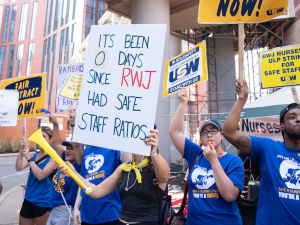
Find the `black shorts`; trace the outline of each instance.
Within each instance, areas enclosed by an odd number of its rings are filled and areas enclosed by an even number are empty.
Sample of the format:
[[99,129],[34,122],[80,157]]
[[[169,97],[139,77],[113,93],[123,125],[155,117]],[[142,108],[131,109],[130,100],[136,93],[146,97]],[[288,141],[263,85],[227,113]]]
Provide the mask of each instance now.
[[30,202],[25,199],[22,205],[22,207],[20,211],[20,215],[25,218],[37,218],[42,216],[48,212],[49,211],[49,207],[40,207]]
[[104,223],[98,224],[91,224],[84,222],[81,223],[81,225],[116,225],[117,221],[113,221],[111,222]]
[[[147,222],[141,222],[133,225],[159,225],[159,222],[155,222],[149,221]],[[128,224],[124,223],[119,220],[118,221],[116,225],[126,225]]]

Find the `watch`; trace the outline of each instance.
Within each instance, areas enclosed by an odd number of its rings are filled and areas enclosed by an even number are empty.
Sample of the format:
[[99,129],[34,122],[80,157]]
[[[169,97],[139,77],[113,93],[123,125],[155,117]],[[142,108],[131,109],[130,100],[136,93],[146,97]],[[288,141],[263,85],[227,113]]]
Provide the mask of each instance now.
[[33,158],[29,158],[28,161],[29,164],[31,161],[34,161]]
[[152,158],[158,155],[157,151],[153,152],[155,153],[150,154],[151,159]]
[[76,124],[71,124],[71,127],[74,127],[75,125]]

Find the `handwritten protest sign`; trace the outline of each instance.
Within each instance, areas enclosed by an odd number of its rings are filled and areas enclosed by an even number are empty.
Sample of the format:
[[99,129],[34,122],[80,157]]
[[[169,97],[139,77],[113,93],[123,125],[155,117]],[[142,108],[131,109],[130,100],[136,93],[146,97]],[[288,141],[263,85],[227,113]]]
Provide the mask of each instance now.
[[17,90],[0,90],[0,127],[3,126],[16,126],[17,124],[18,108],[19,94]]
[[84,64],[82,63],[74,63],[70,64],[60,64],[56,66],[57,76],[57,89],[56,104],[56,108],[62,110],[67,110],[72,108],[74,103],[74,100],[61,96],[59,94],[66,80],[70,74],[71,73],[75,75],[83,75],[84,69]]
[[216,0],[201,0],[199,6],[198,23],[210,24],[239,23],[256,23],[266,21],[272,19],[281,15],[286,15],[288,7],[288,0],[282,0],[278,1],[270,0]]
[[81,86],[82,79],[82,75],[70,74],[66,80],[59,93],[59,96],[72,100],[78,100],[79,98]]
[[146,155],[150,155],[150,146],[145,145],[144,140],[154,126],[156,108],[164,47],[165,36],[166,32],[166,25],[162,24],[158,25],[103,26],[92,26],[85,64],[85,69],[83,77],[73,140],[76,142],[117,150]]
[[262,87],[263,89],[280,87],[300,85],[300,45],[296,46],[288,46],[280,48],[276,48],[269,51],[261,52],[259,55],[260,71]]
[[165,97],[171,94],[175,93],[179,91],[181,87],[188,87],[200,82],[208,80],[207,70],[206,51],[206,42],[204,41],[197,45],[193,48],[187,51],[172,59],[165,63],[165,70],[164,89],[163,96]]
[[1,89],[11,90],[18,90],[19,92],[18,118],[19,119],[30,118],[32,117],[43,116],[46,114],[40,111],[46,106],[46,73],[39,74],[33,75],[28,76],[20,77],[1,81]]

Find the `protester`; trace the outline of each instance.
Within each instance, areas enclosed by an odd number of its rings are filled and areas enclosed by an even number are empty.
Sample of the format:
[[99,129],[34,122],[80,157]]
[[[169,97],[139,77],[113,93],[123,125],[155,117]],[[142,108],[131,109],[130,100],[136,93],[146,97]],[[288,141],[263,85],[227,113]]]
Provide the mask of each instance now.
[[[52,179],[49,175],[53,172],[57,165],[53,159],[49,157],[47,153],[39,146],[39,152],[34,153],[30,153],[27,147],[27,143],[26,139],[22,138],[21,143],[21,148],[17,157],[16,164],[16,171],[20,171],[30,166],[30,173],[27,182],[25,197],[20,213],[19,220],[19,224],[38,225],[45,225],[50,214],[49,210],[51,198],[51,189]],[[42,133],[43,136],[48,143],[51,143],[53,134],[50,127],[41,127]],[[23,156],[25,156],[25,160],[23,160]]]
[[300,216],[299,211],[300,201],[299,197],[300,185],[300,105],[295,103],[289,105],[280,112],[280,125],[282,132],[284,142],[275,141],[271,139],[248,136],[237,129],[242,110],[247,100],[249,89],[246,81],[244,79],[243,84],[239,81],[236,81],[236,94],[243,93],[244,97],[238,99],[229,114],[224,125],[223,134],[232,144],[245,153],[260,166],[262,176],[256,221],[256,225],[265,224],[300,224]]
[[[223,151],[221,145],[223,137],[220,132],[222,129],[219,123],[213,120],[207,120],[201,124],[199,129],[201,142],[203,143],[203,150],[199,146],[187,139],[181,131],[188,100],[186,88],[181,88],[179,95],[181,102],[174,116],[170,125],[169,132],[171,138],[175,146],[188,162],[191,174],[188,178],[189,192],[189,198],[187,220],[186,224],[190,225],[211,223],[216,224],[242,224],[241,218],[235,200],[242,190],[244,182],[244,170],[242,162],[239,157]],[[210,147],[208,141],[212,141]],[[193,168],[190,167],[195,163]]]
[[[100,184],[96,185],[85,180],[83,177],[77,174],[86,186],[94,188],[89,197],[96,198],[104,198],[119,187],[119,192],[122,199],[122,207],[117,225],[133,224],[150,225],[159,225],[159,199],[151,172],[153,167],[158,184],[161,197],[163,196],[170,173],[168,165],[161,155],[157,153],[158,135],[158,130],[151,130],[151,134],[148,135],[145,144],[153,146],[150,157],[145,157],[141,155],[136,155],[130,164],[124,164],[118,167],[114,173]],[[76,173],[76,172],[72,165],[68,163],[69,167]],[[67,175],[68,169],[63,169]],[[97,210],[95,206],[93,210]]]
[[[121,152],[107,149],[93,146],[87,146],[83,152],[81,144],[73,142],[74,153],[79,155],[79,158],[76,157],[78,164],[81,165],[80,174],[85,178],[95,185],[98,185],[111,175],[119,165],[132,159],[132,155],[129,153]],[[121,207],[121,199],[117,189],[103,198],[93,199],[79,189],[74,207],[74,216],[75,224],[90,225],[88,224],[115,225],[118,219]],[[70,113],[71,128],[73,129],[75,125],[76,110],[71,110]]]
[[[53,178],[52,188],[51,205],[51,213],[47,222],[47,225],[67,225],[72,224],[73,210],[77,194],[78,186],[72,178],[66,176],[58,169],[55,174]],[[82,155],[81,157],[76,155],[73,149],[73,143],[68,141],[62,142],[59,134],[59,127],[57,119],[53,114],[49,115],[49,120],[53,125],[53,146],[56,151],[61,158],[65,161],[70,161],[78,173],[80,170],[80,165],[81,161],[79,163],[75,160],[78,158],[81,160]],[[64,151],[64,146],[66,146],[66,151]],[[78,150],[76,153],[78,154]]]

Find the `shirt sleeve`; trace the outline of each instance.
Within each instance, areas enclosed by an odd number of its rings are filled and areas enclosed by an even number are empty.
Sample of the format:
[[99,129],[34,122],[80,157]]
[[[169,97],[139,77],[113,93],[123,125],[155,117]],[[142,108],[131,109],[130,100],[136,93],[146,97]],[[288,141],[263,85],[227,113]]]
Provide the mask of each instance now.
[[196,144],[192,142],[186,138],[185,141],[184,153],[184,157],[187,161],[190,169],[195,159],[203,150]]
[[250,136],[251,140],[251,151],[250,158],[259,165],[260,168],[261,166],[261,162],[262,154],[264,154],[264,146],[266,146],[270,145],[272,140],[268,138],[264,138],[258,137]]
[[241,192],[242,192],[244,184],[244,167],[242,161],[239,157],[235,156],[234,157],[234,158],[229,165],[227,172],[228,179],[229,178],[232,182],[232,183],[238,187]]

